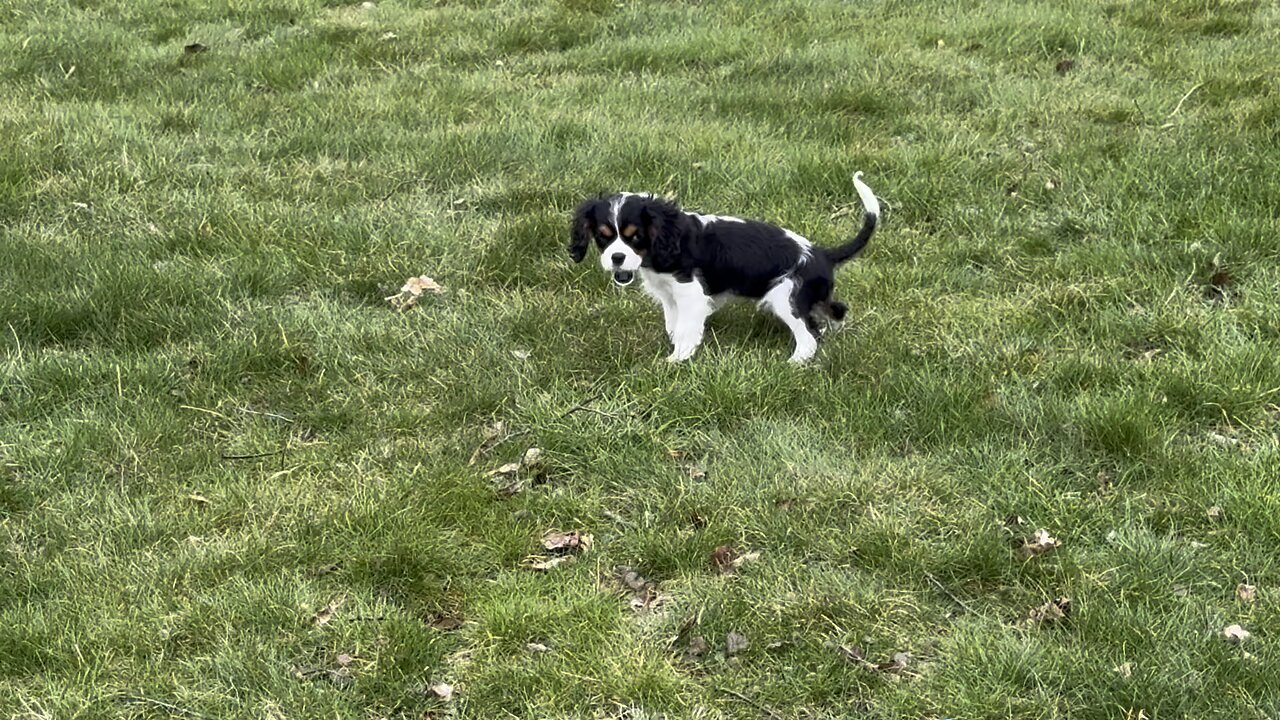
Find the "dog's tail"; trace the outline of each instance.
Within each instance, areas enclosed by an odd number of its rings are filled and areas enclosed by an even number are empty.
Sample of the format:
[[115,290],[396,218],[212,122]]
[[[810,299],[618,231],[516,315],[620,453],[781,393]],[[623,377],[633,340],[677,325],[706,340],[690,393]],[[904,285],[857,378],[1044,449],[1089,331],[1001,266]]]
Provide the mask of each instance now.
[[862,171],[854,173],[853,182],[864,208],[864,215],[863,224],[857,235],[847,243],[841,246],[826,249],[827,256],[833,264],[839,265],[853,258],[865,247],[877,228],[880,211],[879,202],[869,187],[861,180]]

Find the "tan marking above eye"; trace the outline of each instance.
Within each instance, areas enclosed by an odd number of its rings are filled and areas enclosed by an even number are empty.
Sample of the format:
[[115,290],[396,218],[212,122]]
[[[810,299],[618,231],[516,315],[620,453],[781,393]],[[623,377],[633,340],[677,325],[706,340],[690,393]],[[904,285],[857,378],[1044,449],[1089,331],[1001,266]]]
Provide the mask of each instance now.
[[607,238],[613,237],[613,230],[607,225],[601,224],[598,229],[599,234]]
[[634,225],[627,225],[622,231],[622,236],[626,238],[630,238],[634,236],[637,231],[637,227]]

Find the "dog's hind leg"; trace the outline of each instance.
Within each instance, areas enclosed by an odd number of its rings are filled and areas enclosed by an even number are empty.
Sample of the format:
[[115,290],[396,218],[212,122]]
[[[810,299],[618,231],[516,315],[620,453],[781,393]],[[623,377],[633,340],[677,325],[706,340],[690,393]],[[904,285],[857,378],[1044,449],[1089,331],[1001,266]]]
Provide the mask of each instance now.
[[789,278],[779,283],[763,296],[760,302],[760,306],[772,312],[792,331],[795,342],[795,349],[789,360],[794,363],[803,363],[813,358],[817,350],[817,336],[812,327],[811,309],[806,302],[804,307],[797,307],[797,302],[804,299],[797,297],[795,280]]

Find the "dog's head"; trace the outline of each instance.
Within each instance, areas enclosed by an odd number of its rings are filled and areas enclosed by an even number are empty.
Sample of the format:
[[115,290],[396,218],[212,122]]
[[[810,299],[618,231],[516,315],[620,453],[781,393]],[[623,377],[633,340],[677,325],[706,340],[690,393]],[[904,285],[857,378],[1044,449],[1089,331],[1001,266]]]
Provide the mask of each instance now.
[[585,258],[588,246],[594,242],[600,252],[600,263],[603,270],[612,274],[615,284],[621,286],[630,285],[641,266],[661,272],[669,272],[678,268],[683,236],[687,227],[687,221],[683,213],[671,202],[648,195],[622,193],[587,200],[577,207],[573,217],[569,253],[575,262],[580,262]]

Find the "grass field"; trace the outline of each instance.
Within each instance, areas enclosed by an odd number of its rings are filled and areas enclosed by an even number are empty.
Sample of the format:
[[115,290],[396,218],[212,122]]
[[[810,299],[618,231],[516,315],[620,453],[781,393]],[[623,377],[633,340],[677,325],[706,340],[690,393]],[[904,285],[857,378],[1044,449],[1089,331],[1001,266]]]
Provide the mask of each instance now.
[[[511,1],[25,0],[0,9],[0,717],[32,718],[1277,718],[1280,710],[1280,163],[1280,6],[1261,0],[998,2],[785,0],[781,2]],[[774,219],[825,245],[846,239],[860,222],[852,171],[862,170],[887,209],[880,234],[838,277],[851,316],[808,368],[789,367],[790,333],[748,306],[721,311],[694,361],[671,367],[659,308],[566,256],[569,210],[587,194],[625,189],[670,192],[694,209]],[[536,571],[551,530],[593,535],[574,562]],[[409,277],[427,274],[445,289],[400,312],[385,301]],[[515,477],[486,475],[533,447],[542,457]],[[1029,557],[1018,546],[1043,528],[1061,547]],[[1237,646],[1221,634],[1236,623],[1252,635]],[[1064,619],[1043,606],[1070,597]],[[618,582],[620,565],[648,579]]]

